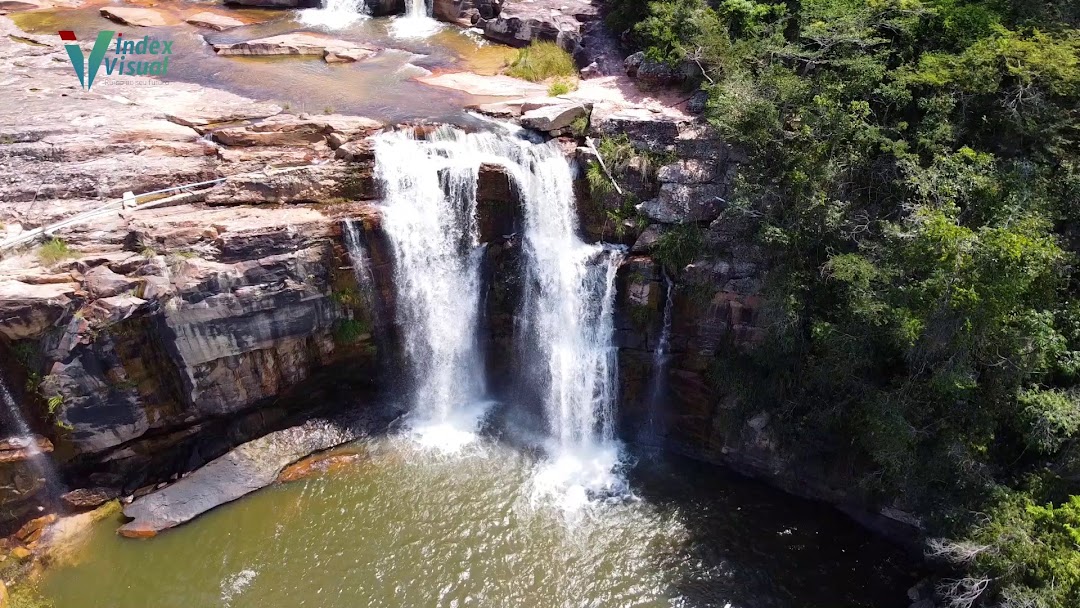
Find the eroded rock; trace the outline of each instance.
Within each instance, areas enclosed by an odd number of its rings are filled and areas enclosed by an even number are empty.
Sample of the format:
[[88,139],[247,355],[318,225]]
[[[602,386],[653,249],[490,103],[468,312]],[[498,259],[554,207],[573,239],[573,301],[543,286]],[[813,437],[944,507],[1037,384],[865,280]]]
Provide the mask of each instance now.
[[70,507],[77,510],[86,510],[96,508],[116,498],[120,495],[120,491],[116,488],[104,487],[93,487],[89,488],[81,488],[67,492],[61,495],[61,500]]
[[354,433],[323,421],[312,421],[303,425],[276,432],[244,444],[164,489],[158,490],[136,500],[124,508],[124,515],[134,519],[117,530],[122,536],[137,538],[146,538],[191,520],[211,509],[239,498],[273,483],[287,465],[314,452],[328,449],[354,439]]
[[574,121],[587,115],[588,111],[586,107],[576,104],[564,104],[562,105],[553,105],[541,106],[523,113],[520,120],[522,126],[540,131],[547,132],[557,131],[570,126]]
[[690,185],[670,183],[663,185],[657,198],[641,203],[640,210],[649,218],[658,222],[669,223],[702,222],[715,220],[727,205],[726,197],[728,190],[726,186],[717,184]]
[[352,42],[324,37],[306,33],[291,33],[234,43],[216,43],[211,46],[218,55],[262,56],[285,55],[314,56],[322,57],[329,62],[358,61],[376,54],[380,49],[361,45]]
[[185,18],[186,22],[195,26],[214,30],[218,31],[222,31],[246,25],[244,21],[230,16],[208,11],[202,11]]
[[143,27],[158,27],[168,25],[169,21],[164,14],[157,10],[146,8],[122,6],[115,7],[105,7],[100,9],[100,14],[105,17],[120,24]]

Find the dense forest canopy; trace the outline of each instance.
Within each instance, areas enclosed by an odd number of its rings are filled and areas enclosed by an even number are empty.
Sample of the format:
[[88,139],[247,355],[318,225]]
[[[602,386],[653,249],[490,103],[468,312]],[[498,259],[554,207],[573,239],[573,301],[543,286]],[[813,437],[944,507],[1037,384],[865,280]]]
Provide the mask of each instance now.
[[709,95],[706,118],[730,141],[750,153],[727,216],[746,222],[770,256],[768,342],[750,357],[717,362],[717,376],[782,421],[791,447],[861,463],[866,495],[907,507],[924,517],[932,538],[927,551],[952,567],[939,589],[953,606],[1080,607],[1080,275],[1076,271],[1080,232],[1080,3],[1073,0],[808,0],[783,3],[748,0],[613,0],[609,23],[650,59],[690,70]]

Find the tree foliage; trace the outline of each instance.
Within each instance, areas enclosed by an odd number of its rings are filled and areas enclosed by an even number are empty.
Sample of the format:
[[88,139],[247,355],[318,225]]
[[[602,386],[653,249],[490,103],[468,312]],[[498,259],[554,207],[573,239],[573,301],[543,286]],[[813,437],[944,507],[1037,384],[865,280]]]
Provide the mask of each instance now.
[[904,505],[925,516],[936,533],[986,549],[964,563],[948,594],[960,603],[1060,607],[1077,605],[1080,582],[1078,438],[1080,431],[1080,315],[1076,266],[1080,214],[1080,4],[1069,0],[805,0],[795,3],[748,0],[617,0],[610,18],[628,40],[658,60],[699,64],[710,99],[706,116],[728,141],[746,149],[752,162],[743,168],[729,212],[753,218],[754,235],[769,253],[769,341],[754,353],[751,372],[738,377],[786,427],[791,448],[859,464],[866,496]]

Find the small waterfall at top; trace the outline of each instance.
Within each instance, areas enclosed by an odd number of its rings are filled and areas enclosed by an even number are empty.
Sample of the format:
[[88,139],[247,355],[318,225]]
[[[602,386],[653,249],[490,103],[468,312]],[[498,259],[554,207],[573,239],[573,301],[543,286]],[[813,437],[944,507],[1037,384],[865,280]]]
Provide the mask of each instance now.
[[[483,412],[476,409],[485,389],[477,331],[479,315],[480,265],[484,248],[479,245],[476,212],[476,189],[480,163],[475,139],[449,128],[433,131],[426,140],[418,140],[410,130],[382,134],[375,140],[376,174],[384,189],[383,226],[389,238],[395,261],[396,308],[403,341],[411,397],[412,425],[419,435],[440,446],[452,448],[471,437]],[[463,433],[462,426],[472,427]]]
[[322,7],[302,10],[299,15],[299,21],[305,25],[330,29],[340,29],[348,26],[357,21],[368,18],[368,9],[365,0],[322,0]]
[[666,431],[666,427],[662,414],[662,400],[667,384],[668,369],[670,361],[670,342],[674,303],[674,283],[667,274],[665,270],[661,272],[665,289],[665,299],[663,313],[662,329],[657,346],[653,353],[652,373],[650,383],[648,409],[648,419],[639,438],[645,444],[655,446],[661,445]]
[[433,13],[431,4],[432,0],[405,0],[406,9],[405,14],[394,19],[389,26],[391,34],[399,38],[421,38],[429,36],[442,28],[442,24],[433,18]]

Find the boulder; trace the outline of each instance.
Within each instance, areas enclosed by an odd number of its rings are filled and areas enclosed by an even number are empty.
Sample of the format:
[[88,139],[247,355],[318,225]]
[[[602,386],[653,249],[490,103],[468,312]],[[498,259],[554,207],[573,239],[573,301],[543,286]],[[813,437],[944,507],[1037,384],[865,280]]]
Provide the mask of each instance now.
[[576,120],[587,115],[587,110],[584,106],[575,104],[564,104],[539,107],[533,110],[524,112],[521,117],[521,123],[524,127],[544,132],[556,131],[568,127]]
[[153,9],[121,6],[119,7],[105,7],[100,9],[100,14],[110,20],[126,25],[145,27],[158,27],[167,25],[168,21],[163,13]]
[[675,68],[663,62],[653,61],[646,58],[644,52],[638,52],[627,57],[624,63],[624,67],[628,76],[637,79],[642,88],[649,89],[668,87],[681,83],[687,79],[691,71],[691,66]]
[[476,25],[483,29],[485,37],[511,46],[524,47],[536,40],[554,42],[568,52],[573,53],[580,47],[582,22],[597,18],[599,6],[590,0],[507,0],[496,15],[485,19],[482,14]]
[[147,302],[133,295],[127,294],[103,298],[94,301],[89,308],[83,311],[84,318],[90,322],[92,328],[100,328],[112,325],[131,317]]
[[91,269],[83,275],[83,284],[94,298],[106,298],[118,295],[135,287],[137,282],[125,276],[116,273],[106,266],[102,265]]
[[36,435],[32,437],[10,437],[0,441],[0,464],[4,464],[27,461],[38,454],[53,452],[54,447],[51,441],[44,437]]
[[646,216],[655,221],[663,223],[678,223],[711,221],[717,218],[726,206],[727,187],[715,184],[692,185],[668,183],[663,185],[657,198],[642,203],[639,208]]
[[225,15],[208,11],[202,11],[185,18],[186,22],[195,26],[220,31],[231,29],[245,25],[244,21]]
[[638,237],[632,247],[631,252],[635,254],[648,253],[659,239],[663,232],[663,226],[656,224],[650,224]]
[[306,33],[292,33],[234,43],[216,43],[211,46],[218,55],[231,56],[266,56],[283,55],[320,56],[329,61],[357,61],[371,56],[377,53],[378,49],[342,40],[333,39]]
[[61,500],[70,507],[77,510],[84,510],[96,508],[116,498],[120,495],[120,491],[116,488],[104,487],[93,487],[89,488],[82,488],[70,491],[61,495]]
[[318,451],[325,450],[354,439],[354,433],[323,421],[311,421],[303,425],[276,432],[244,444],[171,485],[136,500],[124,508],[124,515],[134,520],[117,530],[125,537],[145,538],[189,521],[211,509],[235,500],[273,483],[287,465]]
[[265,102],[259,103],[254,102],[243,106],[231,107],[223,107],[219,105],[213,105],[189,107],[164,115],[168,120],[177,124],[194,128],[201,132],[205,132],[201,127],[218,124],[262,119],[279,114],[283,110],[279,105]]
[[51,4],[38,0],[0,0],[0,10],[12,11],[35,10],[44,8],[48,8]]
[[697,184],[712,182],[719,178],[717,165],[714,161],[699,159],[685,159],[659,168],[657,172],[657,180],[662,183]]
[[656,152],[671,151],[679,139],[683,122],[672,117],[641,108],[603,108],[598,105],[591,118],[591,128],[601,135],[610,136],[625,135],[639,148]]
[[73,297],[78,285],[71,283],[29,284],[18,281],[0,281],[0,334],[11,340],[16,340],[39,337],[61,319],[73,305]]

